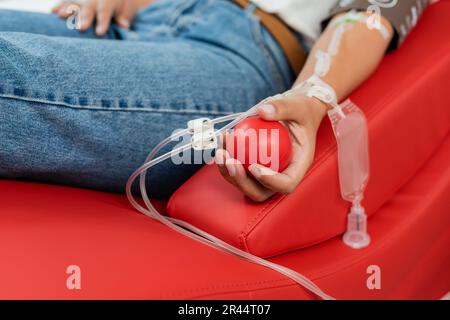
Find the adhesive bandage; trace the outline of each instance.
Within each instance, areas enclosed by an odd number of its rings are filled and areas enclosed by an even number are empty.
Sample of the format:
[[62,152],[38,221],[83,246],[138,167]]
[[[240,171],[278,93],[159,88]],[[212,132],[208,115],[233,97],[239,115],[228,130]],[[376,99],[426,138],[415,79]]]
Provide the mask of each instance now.
[[331,65],[331,56],[327,53],[319,49],[316,54],[316,57],[315,55],[317,61],[315,67],[314,74],[315,74],[320,77],[324,77],[329,72]]
[[362,23],[366,24],[369,29],[374,29],[380,32],[380,33],[385,40],[389,39],[391,34],[389,30],[381,23],[379,14],[373,14],[369,16],[366,15],[362,12],[358,12],[353,10],[338,18],[334,21],[334,25],[343,25],[351,23]]

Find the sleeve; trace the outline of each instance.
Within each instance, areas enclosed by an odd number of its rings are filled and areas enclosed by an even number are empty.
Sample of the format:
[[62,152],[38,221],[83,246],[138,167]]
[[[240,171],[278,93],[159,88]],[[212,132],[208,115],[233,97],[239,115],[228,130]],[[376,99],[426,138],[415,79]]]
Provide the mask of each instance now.
[[366,11],[370,13],[376,13],[378,12],[390,22],[395,30],[395,34],[389,49],[395,49],[400,46],[407,36],[415,26],[419,18],[425,9],[429,4],[431,0],[341,0],[331,11],[329,17],[323,23],[323,28],[327,25],[331,18],[337,14],[353,10],[362,11]]

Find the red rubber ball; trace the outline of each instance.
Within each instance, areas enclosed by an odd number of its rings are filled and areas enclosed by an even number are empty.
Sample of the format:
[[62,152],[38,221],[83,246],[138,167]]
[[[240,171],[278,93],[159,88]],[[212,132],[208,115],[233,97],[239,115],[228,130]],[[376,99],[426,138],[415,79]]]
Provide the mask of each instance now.
[[277,121],[267,121],[257,117],[249,117],[236,125],[232,133],[228,135],[226,143],[226,149],[232,157],[239,160],[244,166],[247,171],[250,164],[257,163],[263,166],[268,167],[275,171],[280,172],[284,171],[290,163],[292,155],[292,144],[289,132],[287,128]]

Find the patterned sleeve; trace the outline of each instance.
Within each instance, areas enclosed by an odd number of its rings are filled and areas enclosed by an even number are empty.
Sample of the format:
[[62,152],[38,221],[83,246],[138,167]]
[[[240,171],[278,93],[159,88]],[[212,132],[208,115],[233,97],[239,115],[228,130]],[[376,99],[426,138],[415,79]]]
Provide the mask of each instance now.
[[415,26],[419,18],[425,9],[429,4],[431,0],[340,0],[335,7],[331,10],[330,17],[324,21],[324,27],[328,23],[333,16],[340,13],[352,10],[363,11],[367,11],[371,13],[379,12],[384,17],[391,23],[396,33],[391,44],[390,49],[395,49],[400,45]]

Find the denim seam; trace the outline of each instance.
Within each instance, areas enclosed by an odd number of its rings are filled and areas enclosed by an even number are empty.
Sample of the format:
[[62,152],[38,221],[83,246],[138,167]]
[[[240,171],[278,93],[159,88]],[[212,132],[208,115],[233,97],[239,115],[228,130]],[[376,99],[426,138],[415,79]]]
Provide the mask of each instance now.
[[187,29],[195,24],[202,19],[205,12],[209,9],[212,4],[211,0],[205,0],[205,4],[204,2],[201,7],[193,11],[190,15],[186,16],[186,19],[181,24],[180,21],[181,15],[186,11],[190,9],[193,6],[197,4],[195,3],[183,10],[177,19],[173,26],[177,31],[179,31],[183,29]]
[[184,12],[188,10],[196,4],[198,0],[190,0],[192,1],[187,2],[189,1],[182,2],[175,6],[170,14],[168,14],[166,21],[166,25],[170,26],[171,27],[175,27],[179,19]]
[[164,109],[138,108],[114,108],[116,107],[109,108],[89,106],[85,106],[73,105],[63,102],[59,102],[51,101],[43,99],[39,99],[0,94],[0,98],[11,99],[31,102],[35,103],[46,104],[54,106],[59,106],[73,109],[84,110],[106,111],[145,112],[159,113],[176,114],[194,114],[217,115],[226,115],[233,114],[233,112],[207,111],[209,110],[184,109],[182,110]]

